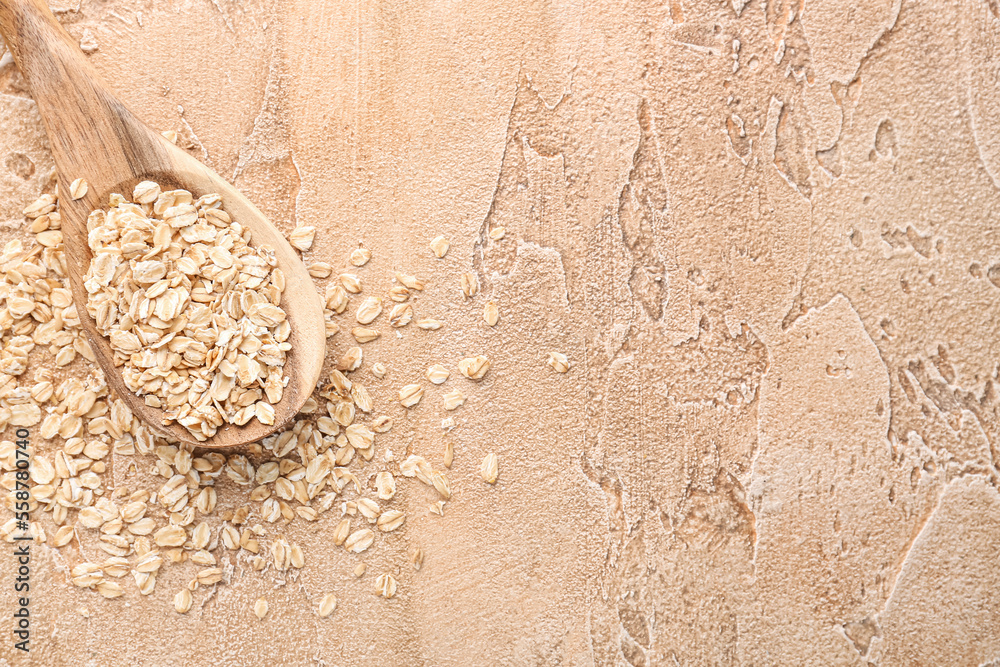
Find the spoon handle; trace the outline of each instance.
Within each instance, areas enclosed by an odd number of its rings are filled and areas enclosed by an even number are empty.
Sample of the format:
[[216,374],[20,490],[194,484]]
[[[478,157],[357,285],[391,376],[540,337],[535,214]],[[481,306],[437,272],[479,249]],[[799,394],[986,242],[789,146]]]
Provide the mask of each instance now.
[[21,59],[25,49],[35,48],[52,39],[62,40],[68,44],[72,44],[72,40],[55,19],[44,0],[0,0],[0,31],[15,60],[22,67]]
[[155,150],[160,142],[112,93],[87,61],[75,40],[62,28],[43,0],[0,0],[0,31],[27,83],[45,126],[56,162],[60,169],[61,185],[66,186],[75,178],[82,178],[99,187],[104,185],[108,165],[126,165],[133,171],[148,171],[170,164],[165,154]]

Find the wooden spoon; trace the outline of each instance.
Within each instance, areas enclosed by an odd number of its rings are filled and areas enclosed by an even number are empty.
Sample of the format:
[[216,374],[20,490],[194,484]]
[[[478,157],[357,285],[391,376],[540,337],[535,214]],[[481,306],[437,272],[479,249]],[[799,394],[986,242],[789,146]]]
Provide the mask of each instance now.
[[[43,0],[0,0],[0,33],[29,86],[45,126],[58,172],[63,236],[71,286],[79,317],[108,384],[136,415],[160,435],[206,447],[232,446],[257,441],[283,427],[294,417],[315,388],[325,356],[325,328],[321,299],[301,260],[279,232],[257,208],[223,178],[145,125],[113,95],[93,70],[75,42],[58,23]],[[162,410],[150,408],[125,385],[107,339],[100,335],[85,307],[87,296],[82,280],[92,256],[87,241],[86,219],[92,209],[107,207],[109,194],[118,192],[129,198],[135,185],[143,179],[158,182],[164,190],[179,188],[191,191],[195,197],[218,192],[225,210],[252,233],[252,244],[272,247],[287,284],[281,303],[291,327],[290,346],[283,372],[290,380],[276,409],[274,426],[262,425],[255,417],[246,426],[222,425],[214,437],[200,443],[180,424],[163,425]],[[82,177],[89,185],[89,194],[74,202],[68,195],[71,181]]]

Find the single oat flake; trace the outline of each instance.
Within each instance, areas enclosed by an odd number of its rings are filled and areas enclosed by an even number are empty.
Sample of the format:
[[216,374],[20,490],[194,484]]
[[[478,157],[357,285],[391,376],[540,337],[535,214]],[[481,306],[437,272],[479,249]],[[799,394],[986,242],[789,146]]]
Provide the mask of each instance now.
[[350,257],[350,263],[357,268],[363,266],[369,262],[372,256],[371,251],[363,247],[359,247],[351,252]]
[[443,400],[443,405],[446,411],[452,411],[464,404],[465,397],[460,390],[456,388],[444,395]]
[[360,553],[366,550],[373,544],[375,535],[373,531],[369,529],[361,529],[350,534],[344,542],[344,547],[349,551],[355,553]]
[[400,303],[407,301],[410,296],[410,291],[405,286],[397,285],[391,288],[389,292],[389,296],[392,301]]
[[360,367],[363,357],[363,353],[360,347],[352,346],[346,350],[338,362],[337,370],[349,372],[356,370]]
[[549,353],[547,364],[554,370],[559,373],[564,373],[568,372],[570,365],[569,361],[566,355],[560,352],[553,352],[555,351]]
[[417,290],[419,291],[424,289],[425,285],[423,281],[412,275],[404,273],[397,272],[395,276],[397,281],[410,290]]
[[190,591],[186,588],[181,590],[174,596],[173,603],[175,611],[180,614],[186,614],[190,609],[193,602],[193,597]]
[[388,510],[380,515],[377,520],[377,525],[380,530],[384,532],[392,532],[401,526],[405,520],[405,514],[400,510]]
[[354,274],[345,273],[340,275],[339,278],[344,290],[353,294],[361,293],[362,285],[360,279]]
[[394,577],[387,573],[379,575],[376,579],[376,590],[379,595],[386,599],[390,599],[395,595],[397,587],[396,581]]
[[446,367],[440,364],[434,364],[428,368],[425,377],[433,384],[439,385],[445,382],[449,378],[450,374]]
[[479,290],[479,286],[478,279],[475,273],[468,272],[461,274],[460,282],[461,288],[465,298],[468,299],[476,295]]
[[430,243],[430,247],[435,256],[439,259],[445,257],[449,249],[450,245],[447,239],[443,236],[437,236]]
[[289,242],[291,246],[301,251],[308,251],[312,246],[314,241],[316,230],[314,226],[299,226],[294,229],[289,236]]
[[413,310],[411,305],[407,303],[395,305],[390,313],[389,320],[391,325],[398,328],[406,325],[412,320],[413,314]]
[[337,598],[333,593],[329,593],[324,595],[320,602],[318,612],[320,617],[325,618],[330,616],[335,610],[337,606]]
[[419,328],[426,330],[436,330],[441,328],[442,324],[439,320],[432,318],[425,318],[417,321],[416,323]]
[[499,317],[499,311],[495,302],[491,300],[487,302],[484,308],[483,318],[488,325],[492,327],[498,323]]
[[399,390],[399,399],[401,404],[405,407],[409,408],[414,406],[419,402],[423,395],[424,389],[418,384],[411,384],[405,386]]
[[357,342],[363,344],[374,340],[380,336],[380,332],[375,329],[364,327],[354,327],[351,332]]
[[371,296],[364,299],[356,312],[356,319],[361,324],[368,324],[375,320],[382,311],[382,300],[378,297]]
[[394,497],[396,490],[395,477],[389,472],[379,472],[376,477],[376,489],[379,498],[383,500],[389,500]]
[[329,277],[332,273],[333,268],[328,262],[313,262],[307,266],[307,270],[311,277],[323,279]]
[[458,365],[459,371],[466,377],[470,379],[477,380],[482,379],[489,370],[491,364],[487,357],[481,355],[474,357],[466,358],[460,361]]
[[483,460],[480,469],[480,473],[483,480],[489,484],[493,484],[496,482],[498,475],[498,456],[494,453],[489,453]]

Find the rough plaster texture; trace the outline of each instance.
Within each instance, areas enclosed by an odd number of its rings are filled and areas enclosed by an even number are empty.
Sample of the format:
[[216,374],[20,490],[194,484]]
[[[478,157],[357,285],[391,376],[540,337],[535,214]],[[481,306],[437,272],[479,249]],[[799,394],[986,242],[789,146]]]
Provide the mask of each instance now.
[[[323,230],[310,258],[340,263],[359,239],[374,250],[383,291],[394,267],[439,276],[474,269],[502,311],[502,326],[488,331],[477,308],[454,309],[455,294],[427,293],[426,305],[450,309],[448,336],[382,341],[379,355],[414,368],[481,348],[495,361],[491,378],[463,409],[454,476],[466,476],[444,521],[421,516],[407,522],[402,543],[377,557],[400,572],[401,594],[388,604],[348,575],[353,563],[329,546],[330,523],[290,526],[310,560],[297,581],[284,586],[250,572],[183,618],[169,610],[169,598],[191,575],[166,572],[152,597],[103,601],[66,583],[66,556],[47,550],[36,570],[34,665],[984,665],[1000,659],[1000,437],[997,304],[1000,293],[1000,6],[993,0],[889,0],[544,2],[128,0],[57,0],[59,17],[76,37],[89,30],[99,47],[90,59],[129,105],[154,127],[178,130],[185,145],[248,193],[283,229],[310,223]],[[0,219],[15,221],[52,168],[36,113],[9,58],[0,64]],[[430,414],[409,416],[389,443],[402,449],[441,431]],[[500,453],[503,476],[495,489],[473,481],[479,460],[490,449]],[[336,590],[342,602],[333,620],[320,621],[312,609],[324,590]],[[541,364],[550,349],[564,350],[576,366],[558,377]],[[438,233],[452,240],[444,274],[425,246]],[[418,574],[403,566],[407,545],[425,549],[428,565]],[[266,624],[252,617],[251,603],[266,591],[273,611]],[[27,665],[3,634],[0,664]],[[509,231],[499,242],[486,235],[499,224]]]

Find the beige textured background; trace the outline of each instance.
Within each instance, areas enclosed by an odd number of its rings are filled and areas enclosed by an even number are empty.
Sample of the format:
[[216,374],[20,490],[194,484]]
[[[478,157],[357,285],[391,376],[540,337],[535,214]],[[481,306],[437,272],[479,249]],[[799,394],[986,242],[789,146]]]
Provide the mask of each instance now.
[[[385,291],[395,268],[438,278],[421,307],[448,317],[447,335],[382,340],[378,354],[403,369],[483,351],[495,361],[490,380],[467,402],[455,433],[457,492],[444,520],[421,515],[408,522],[398,545],[376,557],[400,571],[400,596],[386,603],[349,575],[354,562],[327,546],[332,522],[289,526],[289,534],[306,547],[308,565],[293,582],[249,572],[184,617],[169,611],[169,599],[191,575],[165,573],[151,598],[106,601],[68,586],[61,555],[47,551],[35,565],[36,665],[983,665],[1000,659],[1000,435],[997,314],[1000,283],[1000,6],[993,0],[601,1],[305,0],[237,2],[233,0],[57,0],[52,4],[71,33],[98,44],[91,60],[125,102],[156,128],[176,130],[201,158],[248,193],[286,231],[298,222],[322,229],[309,259],[341,263],[359,240],[375,252],[369,280]],[[16,226],[51,165],[34,108],[9,58],[0,64],[0,217]],[[474,269],[503,314],[495,331],[483,326],[479,305],[458,308],[458,273]],[[429,410],[395,428],[388,447],[442,437]],[[490,450],[501,454],[501,482],[493,489],[474,479],[479,460]],[[341,603],[333,619],[319,620],[312,609],[323,590],[337,590]],[[552,348],[565,351],[576,366],[558,377],[542,364]],[[453,241],[444,265],[431,258],[425,243],[439,233]],[[428,554],[423,571],[405,568],[405,551],[417,544]],[[263,624],[250,608],[266,592],[274,611]],[[25,664],[3,634],[0,664]],[[509,231],[500,242],[485,234],[499,224]],[[26,173],[15,152],[29,157],[37,170]]]

